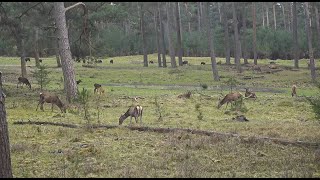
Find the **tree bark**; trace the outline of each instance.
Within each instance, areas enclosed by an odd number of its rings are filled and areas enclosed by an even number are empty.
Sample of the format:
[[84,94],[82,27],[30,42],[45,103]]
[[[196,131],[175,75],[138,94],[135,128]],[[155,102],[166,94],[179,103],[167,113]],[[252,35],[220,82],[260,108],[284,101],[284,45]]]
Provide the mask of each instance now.
[[298,44],[297,27],[297,13],[296,2],[293,2],[292,12],[293,16],[293,25],[292,23],[293,27],[292,26],[293,34],[293,39],[294,53],[293,51],[294,55],[294,66],[295,68],[299,68],[299,49]]
[[162,45],[161,48],[162,54],[163,68],[166,68],[167,67],[166,58],[166,48],[164,31],[163,16],[160,6],[160,2],[157,2],[158,6],[159,17],[160,25],[160,29],[161,45]]
[[39,32],[38,28],[35,28],[35,39],[34,43],[35,41],[34,49],[34,53],[35,63],[36,67],[39,67],[40,66],[39,57],[39,42],[38,44],[39,36]]
[[235,3],[233,1],[232,3],[233,19],[234,30],[235,40],[235,62],[237,70],[237,72],[241,73],[242,72],[241,68],[240,59],[240,48],[239,41],[240,43],[239,39],[238,26],[238,21],[236,15]]
[[221,6],[219,2],[217,2],[218,6],[219,17],[219,21],[221,24],[222,20],[221,9]]
[[282,13],[283,17],[284,29],[287,30],[287,26],[285,12],[285,3],[284,2],[281,4],[282,8]]
[[64,7],[64,2],[54,2],[54,8],[53,13],[57,28],[56,31],[56,37],[58,38],[59,48],[59,52],[60,54],[64,79],[65,84],[66,88],[66,96],[67,100],[69,103],[77,97],[77,85],[75,79],[75,73],[72,60],[69,42],[68,36],[68,32],[66,24],[66,18],[65,14],[66,10],[71,9],[70,7],[75,7],[74,5],[67,8]]
[[204,17],[206,29],[208,40],[208,50],[210,54],[211,62],[212,66],[213,78],[215,81],[219,81],[220,79],[218,73],[216,62],[216,59],[214,51],[213,37],[212,34],[211,23],[209,12],[209,3],[207,2],[205,2],[205,10]]
[[257,55],[256,40],[256,11],[255,2],[252,2],[252,10],[253,16],[252,14],[253,18],[253,46],[254,60],[254,64],[257,65]]
[[226,60],[226,64],[229,65],[231,64],[230,59],[230,53],[229,36],[228,24],[227,20],[226,9],[227,2],[222,2],[222,13],[224,33],[225,52]]
[[268,10],[269,12],[268,4],[267,3],[269,2],[265,2],[266,14],[267,23],[267,27],[269,27],[269,21]]
[[273,4],[273,9],[274,23],[274,28],[276,31],[277,26],[276,19],[276,10],[275,9],[276,3]]
[[182,66],[183,65],[182,60],[182,42],[181,33],[180,18],[179,6],[179,2],[175,2],[176,18],[177,33],[177,37],[178,51],[178,60],[179,66]]
[[198,30],[200,33],[201,29],[201,15],[200,11],[201,7],[200,8],[201,3],[199,2],[197,2],[197,14],[198,26]]
[[13,178],[12,171],[11,163],[10,148],[9,136],[7,119],[6,118],[5,98],[2,87],[2,72],[0,72],[0,178]]
[[318,36],[318,44],[319,42],[318,46],[320,47],[320,26],[319,19],[320,21],[319,16],[319,14],[317,4],[315,4],[314,8],[315,6],[316,21],[315,19],[316,23],[316,27]]
[[144,67],[148,67],[147,49],[146,44],[145,30],[144,15],[143,3],[139,3],[140,11],[140,17],[141,27],[141,31],[143,46],[143,57]]
[[173,41],[173,34],[172,30],[173,22],[173,15],[171,2],[167,2],[166,4],[167,10],[167,25],[168,33],[167,33],[169,48],[169,52],[171,60],[171,66],[172,68],[176,68],[177,66],[176,67],[175,53]]
[[27,78],[26,62],[25,59],[26,58],[25,53],[24,40],[22,36],[21,38],[17,40],[18,42],[18,52],[20,52],[21,68],[21,75],[22,77],[26,77]]
[[55,39],[56,48],[55,49],[56,63],[57,61],[57,67],[62,67],[60,57],[59,48],[59,44],[58,39]]
[[246,33],[247,29],[246,24],[246,4],[244,3],[243,9],[242,14],[243,12],[242,18],[243,30],[242,41],[243,39],[242,43],[243,41],[242,46],[242,53],[244,61],[244,64],[248,64],[247,54],[246,41]]
[[305,2],[306,18],[306,25],[308,40],[308,46],[310,62],[311,78],[314,83],[316,82],[316,78],[315,63],[313,54],[312,39],[310,19],[309,3]]
[[155,26],[156,40],[157,49],[158,61],[158,67],[162,67],[161,60],[161,51],[159,38],[159,34],[158,21],[158,10],[155,10],[154,15],[154,22]]

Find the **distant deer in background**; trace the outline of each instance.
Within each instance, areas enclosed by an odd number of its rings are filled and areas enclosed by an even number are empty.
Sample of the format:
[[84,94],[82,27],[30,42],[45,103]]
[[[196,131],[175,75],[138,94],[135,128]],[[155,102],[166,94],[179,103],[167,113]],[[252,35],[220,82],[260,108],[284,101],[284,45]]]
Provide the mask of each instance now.
[[98,88],[102,87],[101,86],[100,84],[95,83],[94,86],[94,93],[96,93]]
[[246,89],[245,96],[247,98],[257,98],[256,94],[253,92],[249,91],[249,88],[244,88]]
[[28,85],[31,90],[31,85],[28,79],[24,77],[19,77],[18,80],[17,87],[18,89],[18,85],[21,84],[21,87],[24,83],[25,85],[26,83],[27,87]]
[[218,110],[223,104],[227,103],[226,107],[227,109],[228,104],[233,102],[234,101],[235,101],[242,97],[242,94],[238,92],[233,92],[235,93],[230,93],[225,96],[219,103],[218,106]]
[[130,124],[131,126],[132,118],[133,117],[134,117],[137,124],[138,122],[137,118],[140,117],[140,124],[142,124],[142,116],[143,110],[142,106],[138,105],[134,105],[136,106],[131,106],[127,111],[126,113],[120,116],[119,121],[119,125],[121,125],[126,118],[130,116]]
[[295,84],[292,86],[292,90],[291,93],[292,97],[295,96],[297,96],[297,90],[296,92],[297,86]]

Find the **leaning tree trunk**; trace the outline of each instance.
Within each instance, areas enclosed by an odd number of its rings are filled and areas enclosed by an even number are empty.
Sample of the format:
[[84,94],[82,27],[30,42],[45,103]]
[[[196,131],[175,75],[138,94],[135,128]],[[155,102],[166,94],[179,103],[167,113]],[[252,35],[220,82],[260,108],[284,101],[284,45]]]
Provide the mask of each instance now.
[[305,2],[306,18],[306,27],[308,39],[308,48],[309,52],[310,64],[311,76],[312,82],[316,82],[316,76],[315,67],[315,63],[313,53],[312,40],[311,27],[310,18],[309,3],[307,2]]
[[238,21],[236,15],[235,3],[233,1],[232,3],[233,19],[234,30],[235,40],[235,62],[237,70],[237,72],[241,73],[242,72],[241,68],[240,59],[240,46],[239,44],[240,40],[239,42],[238,26]]
[[147,51],[146,42],[145,31],[145,27],[144,14],[143,3],[139,3],[140,10],[140,14],[141,30],[142,39],[143,51],[143,57],[144,67],[148,67],[148,60]]
[[230,51],[229,38],[229,34],[227,18],[226,11],[227,7],[226,9],[227,2],[222,2],[222,13],[224,33],[225,52],[226,60],[226,64],[230,65],[231,64],[230,57]]
[[39,42],[38,44],[39,38],[39,32],[38,28],[35,28],[35,39],[34,43],[35,41],[34,50],[34,55],[36,67],[39,67],[40,66],[39,57]]
[[256,11],[255,2],[252,2],[252,10],[253,16],[252,14],[253,18],[253,46],[254,60],[254,64],[257,65],[257,50],[256,46],[257,48],[256,43]]
[[163,18],[162,18],[163,16],[160,5],[160,2],[157,2],[158,8],[159,17],[160,31],[161,48],[162,54],[163,68],[166,68],[167,67],[166,58],[166,46],[165,42],[164,29]]
[[64,2],[54,2],[54,8],[53,13],[57,29],[56,30],[56,36],[58,39],[60,57],[61,57],[62,68],[63,72],[64,80],[66,88],[66,96],[67,100],[69,103],[77,97],[77,85],[75,79],[75,74],[70,48],[68,36],[68,31],[66,23],[66,17],[65,15],[66,11],[78,5],[82,5],[85,9],[85,5],[82,3],[77,3],[67,8],[64,7]]
[[209,3],[207,2],[205,2],[205,8],[204,19],[205,23],[208,40],[208,50],[210,54],[212,67],[213,77],[215,81],[219,81],[220,79],[218,73],[217,67],[215,54],[214,51],[213,37],[212,33],[211,24],[211,19],[209,13]]
[[10,149],[9,136],[7,119],[6,118],[5,98],[2,87],[2,72],[0,72],[0,178],[11,178],[13,177],[12,172],[11,162]]
[[182,41],[181,34],[180,19],[179,4],[179,2],[175,2],[176,18],[177,36],[178,52],[178,58],[179,66],[182,66],[183,65],[182,60]]
[[161,60],[161,51],[160,44],[159,35],[158,20],[158,15],[157,11],[158,13],[157,8],[154,12],[154,22],[155,26],[156,42],[157,47],[158,63],[158,67],[162,67]]
[[293,29],[292,27],[293,33],[293,38],[294,54],[294,66],[295,68],[299,68],[299,49],[298,44],[297,27],[297,13],[296,2],[293,2],[292,13],[293,15]]
[[172,30],[173,22],[173,15],[171,2],[167,2],[166,4],[167,10],[167,21],[168,37],[169,50],[171,61],[171,66],[172,68],[176,68],[177,66],[176,67],[175,53],[173,41],[173,34]]

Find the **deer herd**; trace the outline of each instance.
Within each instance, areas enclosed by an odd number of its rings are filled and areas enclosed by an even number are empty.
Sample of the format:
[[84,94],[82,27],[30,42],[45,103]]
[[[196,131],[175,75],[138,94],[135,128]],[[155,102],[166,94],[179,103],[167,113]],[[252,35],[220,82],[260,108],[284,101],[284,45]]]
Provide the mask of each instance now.
[[[60,109],[62,113],[66,113],[67,105],[62,102],[57,95],[52,93],[46,92],[40,92],[39,101],[36,110],[37,111],[40,104],[40,108],[43,112],[44,111],[43,107],[44,103],[51,103],[51,108],[53,112],[53,106],[56,105]],[[136,98],[134,98],[134,102],[128,110],[124,114],[120,116],[119,121],[119,125],[121,125],[125,119],[129,117],[130,115],[130,124],[131,126],[131,121],[133,116],[135,119],[136,123],[138,123],[138,119],[140,116],[140,122],[142,125],[142,118],[143,108],[138,102]],[[229,103],[231,104],[239,99],[240,99],[244,96],[239,92],[233,92],[224,96],[224,98],[220,101],[219,102],[217,108],[219,109],[222,105],[226,104],[226,109]],[[31,85],[28,79],[24,77],[20,77],[18,78],[17,89],[19,84],[22,86],[24,84],[28,86],[31,90]],[[96,93],[101,95],[105,93],[104,89],[103,89],[101,84],[94,83],[94,94]],[[252,98],[256,99],[257,97],[255,93],[248,90],[250,89],[246,88],[245,89],[245,97],[243,98]],[[294,84],[291,89],[291,93],[292,97],[297,96],[297,88],[296,84]],[[178,96],[178,98],[190,98],[191,96],[191,92],[189,91],[188,93],[181,95]],[[82,81],[78,79],[77,84],[78,84]]]

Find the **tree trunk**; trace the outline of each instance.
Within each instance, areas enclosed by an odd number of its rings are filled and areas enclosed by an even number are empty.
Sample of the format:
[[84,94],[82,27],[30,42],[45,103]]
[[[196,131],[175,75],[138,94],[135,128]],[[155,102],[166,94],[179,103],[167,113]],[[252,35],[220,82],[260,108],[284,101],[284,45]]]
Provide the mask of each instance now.
[[285,3],[283,3],[281,4],[282,8],[283,20],[284,25],[284,29],[287,30],[287,27],[285,13]]
[[224,35],[225,51],[226,60],[226,64],[230,65],[231,64],[230,59],[230,53],[229,36],[228,24],[227,20],[226,9],[227,2],[222,2],[222,15],[223,21]]
[[161,43],[162,47],[161,45],[162,56],[163,64],[163,68],[166,68],[167,67],[166,58],[166,49],[164,28],[163,20],[162,16],[163,18],[162,12],[160,6],[160,2],[157,2],[158,6],[159,17],[160,25],[160,31]]
[[158,67],[162,67],[161,60],[161,55],[160,44],[159,37],[158,18],[158,14],[157,12],[159,11],[155,10],[154,15],[154,20],[155,28],[157,48],[158,62]]
[[201,29],[201,17],[200,8],[201,10],[200,4],[201,6],[200,2],[197,2],[197,12],[198,26],[198,30],[200,33]]
[[175,53],[173,41],[173,34],[172,30],[173,22],[173,15],[171,2],[167,2],[166,4],[167,10],[167,25],[168,33],[167,33],[169,48],[169,52],[171,60],[171,66],[172,68],[176,68],[177,66],[176,67]]
[[179,66],[182,66],[183,65],[182,60],[182,44],[181,33],[180,18],[179,6],[179,2],[175,2],[176,16],[177,33],[177,37],[178,51]]
[[9,136],[7,119],[6,118],[5,98],[2,87],[2,72],[0,72],[0,178],[13,178],[12,171],[11,163],[10,148]]
[[240,40],[239,42],[238,26],[238,21],[236,15],[235,3],[233,1],[232,3],[233,19],[234,30],[235,40],[235,62],[237,70],[237,72],[241,73],[242,72],[241,68],[240,59],[240,46],[239,44]]
[[242,51],[244,62],[244,64],[248,64],[247,54],[246,41],[246,33],[247,29],[246,24],[246,4],[244,4],[242,13],[243,13],[242,19],[243,27],[243,32],[242,39],[243,39],[242,43],[243,41],[242,46]]
[[218,5],[219,19],[220,24],[222,21],[221,8],[221,6],[219,2],[218,3],[217,1]]
[[36,67],[39,67],[40,66],[39,57],[39,42],[38,44],[39,36],[39,32],[38,28],[35,28],[35,39],[34,43],[35,41],[34,50],[34,55]]
[[294,66],[295,68],[299,68],[299,49],[298,44],[297,27],[297,13],[296,2],[293,2],[293,14],[292,12],[293,16],[293,29],[292,27],[293,33],[293,38],[294,54]]
[[219,81],[220,79],[218,73],[216,62],[216,59],[214,51],[213,36],[212,37],[211,22],[209,12],[209,3],[207,2],[205,2],[205,10],[204,17],[206,29],[208,40],[208,50],[210,54],[212,67],[213,77],[215,81]]
[[273,10],[274,22],[274,29],[276,30],[277,25],[276,20],[276,12],[275,8],[276,4],[274,2],[273,6]]
[[145,31],[144,14],[143,3],[139,3],[140,10],[140,14],[141,30],[142,39],[143,47],[143,56],[144,67],[148,67],[147,51],[146,42]]
[[269,11],[268,8],[269,10],[268,5],[267,3],[269,2],[265,2],[266,13],[267,23],[267,27],[269,27],[269,20],[268,11]]
[[312,38],[311,29],[310,25],[312,25],[308,22],[310,22],[310,18],[309,3],[307,2],[305,2],[306,18],[306,23],[307,21],[306,25],[308,40],[308,46],[310,62],[311,78],[313,80],[311,81],[315,83],[316,82],[316,78],[315,63],[313,55]]
[[66,96],[67,100],[69,103],[76,98],[77,94],[77,85],[75,79],[75,73],[72,60],[69,42],[68,36],[68,32],[66,24],[66,18],[65,13],[67,9],[64,6],[64,2],[54,2],[54,11],[53,11],[55,22],[57,27],[56,32],[56,37],[58,38],[59,44],[59,50],[62,63],[62,67],[65,85],[66,87]]
[[260,12],[262,13],[262,19],[263,29],[265,26],[265,15],[264,11]]
[[256,11],[255,2],[252,2],[252,10],[253,16],[252,14],[253,18],[253,46],[254,60],[254,64],[257,65],[257,55],[256,40]]
[[320,26],[319,19],[320,21],[319,16],[319,14],[317,4],[315,4],[315,8],[316,20],[315,19],[316,23],[316,27],[318,36],[318,44],[319,42],[318,47],[320,47]]
[[21,68],[21,75],[22,77],[26,77],[27,78],[26,62],[25,59],[26,58],[25,54],[24,39],[21,37],[18,41],[17,39],[18,43],[18,52],[20,52]]
[[56,43],[54,44],[56,44],[55,53],[57,65],[57,67],[62,67],[60,58],[59,49],[58,39],[55,39]]

